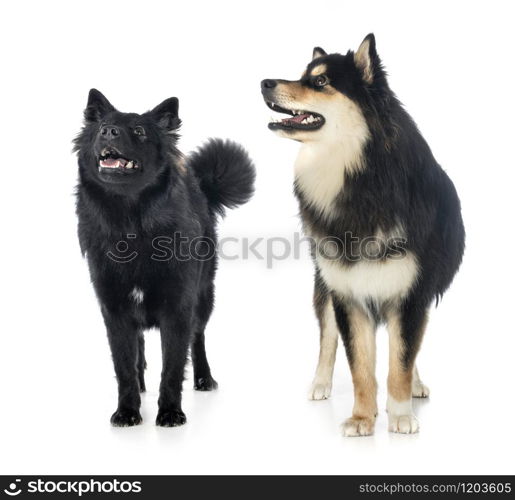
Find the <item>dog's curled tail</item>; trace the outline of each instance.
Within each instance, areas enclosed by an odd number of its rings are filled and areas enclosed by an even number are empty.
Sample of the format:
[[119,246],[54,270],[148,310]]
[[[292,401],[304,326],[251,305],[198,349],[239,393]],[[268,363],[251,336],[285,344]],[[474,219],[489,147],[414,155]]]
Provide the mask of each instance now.
[[255,171],[254,165],[245,149],[237,143],[228,140],[216,139],[210,139],[196,151],[190,154],[187,161],[188,165],[192,168],[199,180],[201,189],[205,194],[212,210],[222,215],[225,213],[225,208],[233,208],[249,201],[254,191]]

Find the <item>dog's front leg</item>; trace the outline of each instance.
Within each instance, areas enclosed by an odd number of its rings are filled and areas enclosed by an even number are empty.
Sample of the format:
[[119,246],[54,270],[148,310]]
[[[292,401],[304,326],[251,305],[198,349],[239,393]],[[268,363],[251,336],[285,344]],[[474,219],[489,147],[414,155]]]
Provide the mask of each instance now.
[[315,281],[315,288],[314,299],[315,311],[319,321],[320,331],[320,346],[319,359],[315,376],[310,390],[308,395],[309,399],[316,400],[326,399],[330,396],[335,362],[338,343],[338,327],[335,315],[332,298],[325,284],[322,280],[317,269]]
[[141,402],[137,368],[138,352],[138,341],[139,331],[131,321],[122,315],[110,313],[104,310],[103,312],[118,385],[118,408],[111,418],[112,425],[120,427],[132,426],[140,424],[142,420],[139,410]]
[[333,302],[338,326],[340,330],[345,347],[353,379],[354,391],[354,406],[352,416],[343,423],[343,432],[345,436],[368,436],[374,433],[375,422],[377,414],[377,384],[375,376],[376,348],[376,341],[375,336],[376,326],[375,322],[362,307],[352,303],[346,303],[333,295]]
[[159,399],[158,403],[159,409],[156,421],[156,425],[167,427],[179,426],[186,423],[186,417],[181,408],[182,390],[186,360],[191,337],[192,325],[192,307],[178,309],[174,314],[167,315],[162,321],[160,329],[161,333],[162,355],[163,361]]

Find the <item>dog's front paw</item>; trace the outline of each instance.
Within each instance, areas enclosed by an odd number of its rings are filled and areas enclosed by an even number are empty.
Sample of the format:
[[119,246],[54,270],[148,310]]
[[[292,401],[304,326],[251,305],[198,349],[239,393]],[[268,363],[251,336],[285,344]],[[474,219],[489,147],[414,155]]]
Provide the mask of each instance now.
[[180,426],[186,423],[187,419],[185,414],[179,409],[173,409],[169,410],[159,410],[156,420],[156,425],[164,427],[173,427]]
[[119,408],[112,416],[110,421],[113,426],[118,427],[129,427],[133,426],[138,425],[142,422],[142,418],[138,410],[132,409],[121,409]]
[[209,377],[204,377],[196,378],[194,384],[194,389],[198,391],[209,391],[216,390],[218,387],[218,383],[214,380],[212,376],[207,376]]
[[329,381],[320,381],[315,379],[312,384],[310,389],[308,393],[308,398],[311,400],[324,400],[329,398],[331,394],[332,387],[332,383]]
[[411,434],[419,432],[419,426],[417,418],[412,414],[410,415],[398,415],[388,416],[389,424],[389,431],[394,433]]
[[371,418],[361,417],[351,417],[345,421],[342,425],[342,430],[344,437],[349,437],[368,436],[374,434],[375,419]]

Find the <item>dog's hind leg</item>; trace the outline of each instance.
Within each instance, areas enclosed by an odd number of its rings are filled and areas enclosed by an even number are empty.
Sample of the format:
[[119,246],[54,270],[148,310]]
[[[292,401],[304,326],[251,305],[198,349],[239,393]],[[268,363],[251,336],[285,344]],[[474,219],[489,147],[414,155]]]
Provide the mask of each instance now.
[[160,321],[161,342],[163,359],[159,399],[158,404],[159,408],[156,420],[156,425],[166,427],[173,427],[183,425],[186,421],[186,417],[182,410],[182,388],[189,344],[191,340],[193,305],[182,303],[178,300],[163,316]]
[[140,392],[146,392],[145,378],[144,373],[147,366],[145,355],[145,341],[143,332],[140,332],[138,338],[138,361],[137,365],[138,371],[138,376]]
[[377,384],[375,376],[376,346],[375,332],[377,323],[358,305],[343,302],[333,297],[333,300],[337,323],[340,330],[345,347],[352,375],[354,390],[354,404],[352,416],[345,421],[342,427],[344,436],[365,436],[374,434],[375,421],[377,414]]
[[194,389],[200,391],[210,391],[218,388],[218,384],[211,374],[210,369],[205,350],[205,341],[204,330],[195,332],[192,344],[192,358],[194,370]]
[[142,419],[139,410],[141,401],[140,397],[137,366],[138,356],[138,331],[129,319],[115,315],[103,310],[104,320],[106,325],[118,386],[118,408],[111,418],[112,425],[120,427],[132,426],[141,423]]
[[427,322],[427,307],[412,301],[406,301],[398,310],[388,312],[387,317],[387,322],[389,337],[389,361],[387,410],[389,423],[389,431],[408,434],[418,432],[419,428],[418,422],[413,412],[412,404],[413,384],[420,380],[415,373],[415,359],[418,352]]
[[412,397],[419,398],[428,398],[430,393],[429,389],[421,380],[419,375],[418,368],[415,366],[413,373],[412,386]]
[[314,302],[315,311],[318,318],[320,329],[320,347],[318,364],[314,378],[308,394],[309,399],[314,400],[321,400],[329,398],[331,393],[334,368],[338,339],[338,330],[333,305],[332,298],[318,273],[315,279]]
[[207,359],[205,347],[205,328],[213,309],[214,299],[214,288],[212,284],[201,296],[197,308],[197,327],[192,340],[191,350],[194,375],[194,389],[200,391],[210,391],[218,388],[218,384],[212,376],[209,364]]

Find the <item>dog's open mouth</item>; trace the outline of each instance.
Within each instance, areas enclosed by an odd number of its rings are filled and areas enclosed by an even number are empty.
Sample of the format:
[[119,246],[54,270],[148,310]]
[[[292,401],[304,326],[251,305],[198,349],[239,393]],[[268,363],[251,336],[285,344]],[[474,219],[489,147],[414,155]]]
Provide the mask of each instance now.
[[269,129],[274,130],[316,130],[322,127],[325,122],[325,120],[323,116],[315,112],[302,110],[292,110],[284,108],[270,101],[266,101],[267,106],[274,111],[289,115],[287,118],[273,118],[271,122],[268,125]]
[[109,148],[104,148],[101,153],[98,160],[98,168],[101,173],[132,173],[140,169],[140,166],[136,160],[124,157],[117,149],[111,147]]

